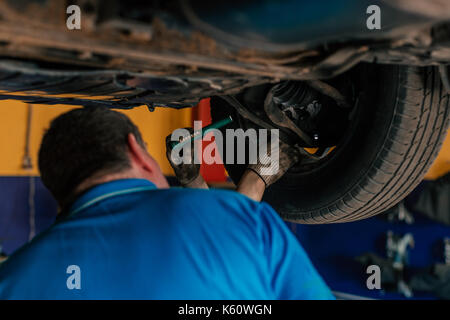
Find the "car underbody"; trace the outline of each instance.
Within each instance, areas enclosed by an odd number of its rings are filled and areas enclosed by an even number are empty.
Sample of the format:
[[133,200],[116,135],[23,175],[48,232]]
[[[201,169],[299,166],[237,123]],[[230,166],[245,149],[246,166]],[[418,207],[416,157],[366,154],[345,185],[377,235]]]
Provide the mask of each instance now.
[[[370,62],[415,65],[444,65],[450,63],[450,3],[443,1],[428,1],[427,12],[416,6],[405,6],[404,1],[371,1],[381,6],[383,21],[388,26],[379,30],[368,30],[365,26],[367,1],[340,1],[341,5],[330,4],[312,21],[300,22],[290,16],[307,17],[313,15],[309,10],[317,9],[314,5],[304,6],[303,1],[267,2],[266,6],[254,1],[232,2],[218,1],[212,6],[196,1],[120,1],[82,0],[69,2],[79,5],[82,13],[80,30],[67,30],[67,1],[2,0],[0,4],[0,99],[16,99],[32,103],[86,105],[105,105],[117,108],[130,108],[141,105],[150,106],[187,107],[195,105],[200,99],[217,95],[232,95],[252,86],[289,80],[315,81],[316,87],[326,87],[325,93],[333,94],[323,81],[339,75],[361,62]],[[257,23],[244,23],[238,31],[233,20],[246,15]],[[284,11],[284,24],[280,23],[275,14]],[[328,16],[330,10],[342,20],[336,21]],[[391,16],[397,17],[394,21],[388,21]]]
[[[282,178],[267,189],[264,198],[285,219],[301,223],[339,223],[367,218],[384,211],[395,205],[417,186],[434,160],[445,136],[449,121],[450,5],[449,0],[355,0],[321,1],[300,0],[197,1],[169,0],[163,1],[117,0],[0,0],[0,100],[14,99],[33,104],[96,106],[125,109],[146,105],[151,112],[156,107],[186,108],[194,106],[203,98],[210,98],[212,120],[217,122],[230,117],[234,120],[223,129],[277,129],[281,140],[302,152],[303,156]],[[232,181],[238,182],[247,166],[236,162],[224,164]],[[68,21],[74,12],[68,10],[74,4],[80,11],[80,28],[69,28]],[[377,27],[368,21],[378,19]]]

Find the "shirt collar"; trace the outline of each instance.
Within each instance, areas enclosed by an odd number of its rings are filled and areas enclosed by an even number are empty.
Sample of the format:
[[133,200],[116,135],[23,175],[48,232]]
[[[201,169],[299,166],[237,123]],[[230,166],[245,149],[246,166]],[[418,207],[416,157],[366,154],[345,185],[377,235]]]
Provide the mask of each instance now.
[[77,198],[70,208],[69,213],[83,206],[87,203],[95,199],[103,196],[108,194],[112,194],[124,190],[144,187],[148,188],[152,188],[156,189],[155,184],[145,179],[120,179],[97,185],[89,189]]

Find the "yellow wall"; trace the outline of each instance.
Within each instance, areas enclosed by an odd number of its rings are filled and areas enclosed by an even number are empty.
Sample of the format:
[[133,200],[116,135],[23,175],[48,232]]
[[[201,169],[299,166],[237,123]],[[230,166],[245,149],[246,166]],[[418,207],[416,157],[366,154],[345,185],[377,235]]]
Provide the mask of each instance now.
[[450,134],[448,134],[449,130],[447,132],[447,136],[439,153],[437,158],[430,169],[426,174],[425,179],[432,180],[437,178],[441,176],[450,171]]
[[[0,101],[0,176],[38,175],[37,164],[37,154],[41,138],[51,119],[62,113],[74,108],[73,106],[63,106],[33,105],[33,115],[31,127],[30,149],[33,165],[33,169],[30,171],[22,169],[22,162],[24,153],[26,134],[27,112],[27,104],[15,101]],[[171,175],[173,172],[165,156],[165,137],[174,129],[191,125],[191,109],[184,109],[180,110],[161,108],[156,108],[154,112],[150,112],[144,106],[130,110],[121,111],[129,116],[139,128],[148,146],[150,152],[160,164],[163,171],[166,175]]]
[[[25,145],[27,114],[27,104],[15,101],[0,101],[0,176],[38,175],[37,164],[37,153],[42,135],[50,120],[60,114],[75,107],[72,106],[61,106],[33,105],[33,115],[31,129],[30,151],[33,163],[33,168],[30,172],[21,168]],[[163,171],[166,175],[172,175],[173,172],[165,156],[165,137],[174,129],[191,125],[191,109],[176,110],[172,109],[158,108],[153,112],[149,112],[146,107],[140,107],[132,110],[121,111],[129,116],[137,125],[141,131],[144,139],[147,143],[150,152],[160,164]],[[428,172],[426,178],[433,179],[445,173],[450,171],[450,134],[446,140],[440,153],[432,168]]]

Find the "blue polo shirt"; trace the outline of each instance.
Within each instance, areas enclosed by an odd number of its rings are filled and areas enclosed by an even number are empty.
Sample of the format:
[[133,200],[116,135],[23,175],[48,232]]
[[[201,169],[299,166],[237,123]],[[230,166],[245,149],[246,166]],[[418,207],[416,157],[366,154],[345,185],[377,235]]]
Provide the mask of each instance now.
[[70,216],[59,222],[21,248],[0,266],[0,299],[333,299],[332,294],[314,268],[298,241],[271,207],[264,203],[257,203],[244,196],[232,191],[171,188],[158,190],[150,181],[138,179],[123,179],[95,186],[78,198],[72,207]]

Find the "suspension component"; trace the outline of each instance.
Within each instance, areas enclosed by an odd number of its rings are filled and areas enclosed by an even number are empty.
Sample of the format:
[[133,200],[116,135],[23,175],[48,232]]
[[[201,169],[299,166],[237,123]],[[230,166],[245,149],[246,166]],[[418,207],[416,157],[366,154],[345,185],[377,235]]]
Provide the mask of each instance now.
[[323,147],[329,147],[336,144],[343,133],[343,129],[347,122],[347,114],[351,108],[349,108],[344,96],[342,96],[338,90],[327,84],[325,88],[332,88],[333,94],[340,101],[339,103],[328,94],[325,95],[312,87],[309,82],[297,81],[284,81],[274,86],[269,93],[271,101],[265,101],[265,110],[269,118],[278,125],[289,129],[296,133],[305,144],[304,146]]

